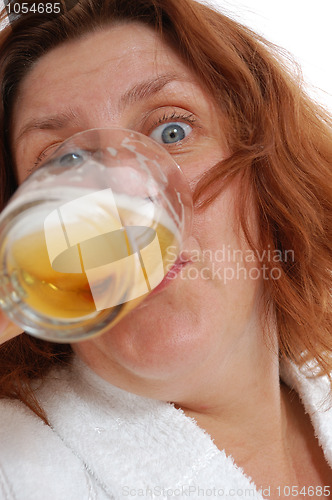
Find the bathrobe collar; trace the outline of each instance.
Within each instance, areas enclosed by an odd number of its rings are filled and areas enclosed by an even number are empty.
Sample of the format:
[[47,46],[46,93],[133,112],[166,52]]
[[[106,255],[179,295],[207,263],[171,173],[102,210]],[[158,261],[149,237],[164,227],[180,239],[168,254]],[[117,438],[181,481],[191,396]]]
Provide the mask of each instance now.
[[[111,385],[97,375],[76,357],[70,372],[53,374],[52,379],[40,391],[38,396],[48,416],[53,431],[82,463],[105,494],[119,498],[138,496],[150,497],[183,496],[189,491],[191,498],[198,498],[204,494],[208,496],[211,489],[225,493],[230,490],[250,490],[250,498],[262,500],[263,496],[259,485],[255,485],[224,451],[217,448],[209,435],[181,410],[176,409],[172,404],[135,395]],[[310,415],[315,431],[328,463],[332,468],[332,409],[326,409],[326,396],[330,393],[327,379],[307,379],[305,373],[289,362],[284,362],[281,368],[282,379],[298,392],[306,411]]]

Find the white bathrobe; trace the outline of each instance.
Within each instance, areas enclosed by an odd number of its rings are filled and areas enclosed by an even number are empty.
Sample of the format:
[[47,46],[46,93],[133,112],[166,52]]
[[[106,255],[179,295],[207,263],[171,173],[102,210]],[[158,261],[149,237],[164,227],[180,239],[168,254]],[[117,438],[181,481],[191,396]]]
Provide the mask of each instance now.
[[[100,378],[76,357],[71,369],[53,371],[50,379],[38,392],[38,397],[48,416],[51,426],[47,426],[19,401],[0,400],[0,500],[93,500],[145,498],[185,498],[198,499],[211,498],[256,499],[269,498],[269,492],[260,489],[260,485],[255,485],[224,451],[219,450],[208,435],[195,422],[171,404],[141,397],[122,390],[109,384]],[[282,370],[282,379],[298,392],[309,415],[328,463],[332,468],[332,409],[327,410],[324,401],[329,392],[328,380],[307,378],[292,364],[284,363]]]

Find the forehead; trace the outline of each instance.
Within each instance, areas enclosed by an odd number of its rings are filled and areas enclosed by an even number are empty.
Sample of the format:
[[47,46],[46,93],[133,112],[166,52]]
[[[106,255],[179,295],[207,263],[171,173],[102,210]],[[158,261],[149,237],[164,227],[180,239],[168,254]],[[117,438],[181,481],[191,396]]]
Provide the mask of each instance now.
[[20,109],[20,114],[22,119],[22,104],[24,109],[23,114],[27,114],[33,109],[35,115],[38,109],[43,109],[43,113],[53,110],[54,106],[65,107],[69,100],[72,106],[84,99],[88,102],[95,102],[98,97],[102,97],[107,92],[110,102],[129,87],[133,81],[159,74],[170,73],[193,82],[194,76],[173,50],[161,40],[155,32],[150,28],[138,23],[132,23],[104,29],[96,33],[89,34],[78,40],[68,42],[52,50],[37,61],[21,84],[15,106],[14,111]]

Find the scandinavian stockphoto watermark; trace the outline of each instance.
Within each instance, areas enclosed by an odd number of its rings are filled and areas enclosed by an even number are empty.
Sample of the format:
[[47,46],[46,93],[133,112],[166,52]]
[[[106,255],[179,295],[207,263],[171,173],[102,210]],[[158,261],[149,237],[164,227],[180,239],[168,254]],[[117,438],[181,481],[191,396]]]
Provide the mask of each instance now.
[[260,492],[263,498],[285,498],[289,497],[293,498],[330,497],[330,486],[305,486],[301,487],[296,485],[289,486],[287,485],[272,487],[271,486],[256,488],[218,488],[216,487],[204,488],[197,485],[182,485],[175,488],[168,488],[160,486],[156,486],[141,488],[135,488],[128,486],[122,486],[122,496],[130,498],[213,498],[222,498],[245,499],[257,497],[257,491]]
[[[168,278],[173,279],[179,276],[180,279],[193,280],[201,279],[204,280],[219,280],[226,284],[231,281],[236,280],[276,280],[280,279],[282,275],[281,264],[286,263],[290,264],[295,262],[295,254],[293,249],[283,250],[273,249],[270,245],[265,249],[261,251],[249,249],[244,250],[232,248],[230,245],[223,244],[221,247],[215,250],[206,249],[202,250],[193,250],[180,253],[178,259],[185,264],[189,263],[194,265],[188,266],[183,266],[179,272],[173,268],[171,264],[168,267]],[[167,255],[166,260],[173,262],[175,257],[176,247],[170,246],[167,250]]]
[[[170,279],[177,277],[188,280],[220,280],[225,284],[234,280],[278,280],[281,276],[280,262],[293,263],[295,258],[293,250],[280,251],[269,247],[262,252],[236,249],[226,244],[215,250],[196,250],[179,252],[178,246],[168,246],[163,254],[155,226],[154,210],[144,210],[144,225],[124,225],[120,213],[123,207],[117,205],[117,197],[110,187],[96,192],[90,193],[65,203],[48,214],[44,222],[44,232],[49,261],[53,271],[66,274],[85,274],[97,312],[107,309],[140,297],[155,289],[165,278]],[[151,199],[145,199],[144,204],[152,203]],[[187,262],[193,265],[187,266],[182,264]],[[138,212],[136,220],[141,220]]]
[[220,498],[224,497],[237,498],[253,498],[258,492],[252,488],[245,489],[237,488],[216,488],[218,487],[205,488],[195,485],[182,485],[174,488],[168,488],[160,486],[156,486],[143,488],[134,488],[127,486],[122,486],[122,496],[132,498],[180,498]]
[[[107,188],[75,199],[64,204],[47,215],[44,222],[44,233],[49,260],[53,270],[61,273],[80,274],[85,273],[88,281],[96,309],[100,311],[137,298],[156,288],[163,279],[165,274],[161,249],[157,233],[152,227],[135,225],[124,226],[120,216],[116,199],[111,188]],[[145,221],[147,225],[149,221],[145,214]],[[154,212],[150,210],[151,216]]]

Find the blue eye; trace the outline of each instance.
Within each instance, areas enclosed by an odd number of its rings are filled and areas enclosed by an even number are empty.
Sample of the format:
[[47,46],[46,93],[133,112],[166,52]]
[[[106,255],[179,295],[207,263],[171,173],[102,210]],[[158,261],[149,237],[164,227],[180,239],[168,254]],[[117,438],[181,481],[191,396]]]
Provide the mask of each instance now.
[[63,155],[63,156],[59,158],[59,162],[61,166],[66,166],[70,167],[75,166],[80,164],[85,160],[84,155],[82,152],[72,151],[74,152],[67,153]]
[[173,122],[169,123],[165,123],[159,126],[155,129],[153,131],[150,135],[152,139],[161,144],[172,144],[180,141],[187,137],[190,133],[192,131],[192,127],[188,124],[181,122]]

